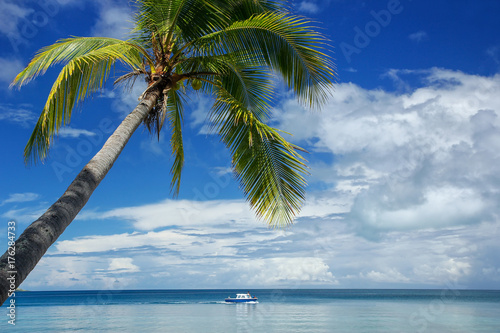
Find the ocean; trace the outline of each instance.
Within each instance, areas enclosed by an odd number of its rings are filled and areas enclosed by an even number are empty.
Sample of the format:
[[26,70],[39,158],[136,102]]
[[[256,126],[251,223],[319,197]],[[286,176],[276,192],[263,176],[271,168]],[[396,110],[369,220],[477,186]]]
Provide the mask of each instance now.
[[249,291],[259,299],[257,304],[229,304],[224,302],[225,298],[248,290],[132,290],[110,291],[44,291],[16,292],[14,313],[16,321],[12,321],[12,309],[8,300],[1,308],[0,332],[198,332],[281,332],[285,333],[300,332],[314,333],[333,332],[468,332],[500,332],[500,291],[480,290],[353,290],[339,289],[317,290],[266,289]]

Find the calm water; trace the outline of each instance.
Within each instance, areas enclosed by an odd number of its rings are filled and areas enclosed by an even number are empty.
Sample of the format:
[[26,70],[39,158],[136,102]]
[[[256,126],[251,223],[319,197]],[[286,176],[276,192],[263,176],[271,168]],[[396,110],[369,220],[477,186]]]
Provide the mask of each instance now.
[[224,298],[246,290],[157,290],[153,291],[72,291],[48,292],[16,292],[16,326],[9,325],[7,302],[0,308],[1,313],[0,332],[67,332],[71,331],[92,332],[281,332],[385,332],[500,332],[500,291],[426,290],[251,290],[259,299],[259,304],[225,304]]

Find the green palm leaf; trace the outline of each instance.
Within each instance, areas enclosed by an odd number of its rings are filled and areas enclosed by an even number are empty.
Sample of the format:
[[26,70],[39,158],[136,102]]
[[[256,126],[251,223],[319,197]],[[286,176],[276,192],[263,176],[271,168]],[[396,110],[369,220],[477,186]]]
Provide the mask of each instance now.
[[222,7],[230,8],[235,1],[229,0],[214,0],[210,1],[200,0],[138,0],[139,13],[136,18],[136,27],[135,31],[143,37],[140,38],[147,40],[153,36],[159,40],[163,41],[164,52],[172,46],[174,39],[178,42],[183,41],[188,41],[202,36],[207,33],[224,27],[228,25],[230,21],[227,10],[221,10]]
[[136,69],[143,66],[143,59],[148,59],[147,54],[141,47],[132,43],[110,38],[72,38],[62,40],[53,45],[42,50],[15,79],[12,84],[21,86],[37,76],[44,73],[49,67],[59,63],[66,63],[59,74],[49,93],[47,101],[25,149],[25,161],[42,159],[46,158],[51,141],[62,125],[68,124],[71,118],[72,112],[75,105],[103,87],[112,67],[117,60],[132,68]]
[[196,43],[196,47],[208,54],[221,54],[229,52],[241,52],[241,50],[251,50],[260,61],[262,65],[266,65],[283,77],[287,85],[294,90],[300,100],[312,106],[321,106],[326,100],[330,93],[331,82],[334,75],[334,67],[329,58],[325,53],[327,45],[327,39],[309,27],[309,23],[302,18],[281,13],[267,12],[250,18],[246,20],[236,22],[222,31],[218,31],[199,39]]
[[180,188],[181,175],[184,162],[184,152],[182,131],[183,115],[183,101],[182,93],[177,90],[170,90],[169,92],[167,104],[167,116],[171,132],[171,138],[170,142],[173,156],[174,156],[174,161],[170,171],[172,175],[171,189],[174,193],[174,195],[178,195]]
[[42,48],[35,56],[24,70],[18,74],[11,84],[11,86],[21,86],[28,83],[39,75],[44,74],[49,67],[62,63],[66,63],[73,59],[108,46],[116,45],[118,47],[123,47],[134,48],[145,57],[149,65],[153,64],[153,61],[141,46],[133,43],[112,38],[100,37],[74,37],[59,40],[52,45]]
[[279,131],[261,122],[258,115],[247,109],[228,92],[221,89],[213,111],[213,125],[232,154],[232,162],[241,186],[251,205],[256,211],[257,215],[273,226],[289,225],[298,213],[305,198],[305,192],[307,168],[303,158],[296,151],[305,151],[299,147],[289,143],[280,136]]

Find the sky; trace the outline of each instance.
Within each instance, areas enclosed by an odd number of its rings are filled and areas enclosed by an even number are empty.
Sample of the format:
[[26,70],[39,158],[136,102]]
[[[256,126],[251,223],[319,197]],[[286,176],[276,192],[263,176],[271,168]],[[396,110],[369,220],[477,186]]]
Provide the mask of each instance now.
[[[179,198],[173,198],[169,190],[171,159],[168,132],[156,140],[141,126],[80,214],[52,246],[20,288],[31,290],[257,288],[433,288],[500,289],[500,93],[500,2],[496,0],[379,0],[307,0],[293,2],[296,14],[308,16],[331,41],[338,77],[330,98],[322,110],[309,110],[297,102],[287,90],[278,87],[271,125],[293,134],[285,138],[310,151],[304,155],[310,168],[306,202],[291,228],[273,229],[256,219],[232,174],[229,153],[216,136],[206,133],[204,122],[211,103],[207,96],[193,95],[186,110],[184,125],[186,160]],[[76,110],[69,126],[60,131],[45,163],[25,166],[22,152],[60,68],[54,68],[20,90],[7,88],[14,77],[40,48],[68,36],[106,36],[125,39],[131,26],[132,8],[126,0],[46,0],[21,2],[6,0],[0,2],[0,152],[0,247],[7,248],[7,221],[15,221],[18,235],[56,200],[135,104],[144,87],[139,83],[131,92],[110,85]]]

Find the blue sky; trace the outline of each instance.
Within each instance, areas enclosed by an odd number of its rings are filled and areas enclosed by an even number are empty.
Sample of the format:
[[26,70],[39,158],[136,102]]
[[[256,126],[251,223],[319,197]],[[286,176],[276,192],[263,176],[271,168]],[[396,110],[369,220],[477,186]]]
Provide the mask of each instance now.
[[[499,206],[500,192],[500,34],[500,2],[493,0],[473,1],[397,0],[381,1],[313,0],[294,2],[297,13],[313,18],[333,43],[339,79],[332,97],[321,112],[306,110],[285,90],[277,90],[278,102],[274,110],[273,125],[294,134],[289,139],[309,150],[310,174],[306,205],[293,226],[284,230],[273,230],[255,219],[230,172],[230,157],[217,137],[205,133],[203,123],[211,102],[206,96],[192,96],[184,125],[187,158],[179,198],[173,200],[169,190],[171,161],[167,134],[158,141],[140,128],[81,213],[43,258],[21,287],[33,290],[69,289],[220,288],[468,288],[498,288],[500,284]],[[130,26],[131,9],[127,1],[57,0],[23,2],[7,0],[0,3],[0,132],[1,137],[0,212],[0,245],[6,248],[8,220],[16,220],[19,233],[63,193],[70,182],[137,102],[142,85],[129,92],[108,85],[103,92],[83,104],[73,116],[70,126],[60,132],[46,163],[25,167],[22,152],[57,72],[56,68],[20,90],[8,90],[8,85],[39,48],[69,36],[107,36],[124,38]]]

